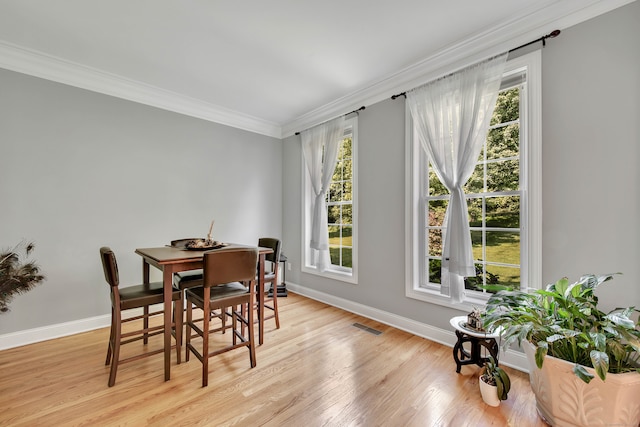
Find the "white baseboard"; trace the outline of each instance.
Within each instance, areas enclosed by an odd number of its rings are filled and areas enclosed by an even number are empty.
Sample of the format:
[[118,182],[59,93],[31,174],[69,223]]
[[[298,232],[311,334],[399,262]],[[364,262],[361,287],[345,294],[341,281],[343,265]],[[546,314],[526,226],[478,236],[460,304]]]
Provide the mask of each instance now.
[[0,336],[0,350],[23,346],[29,344],[67,336],[110,326],[110,315],[103,315],[94,317],[42,327],[6,334]]
[[[287,289],[304,296],[327,304],[362,316],[396,328],[423,338],[428,339],[453,348],[457,340],[454,332],[436,327],[381,310],[338,297],[312,289],[287,281],[286,285]],[[528,365],[525,354],[514,350],[508,350],[500,355],[500,364],[528,373]]]

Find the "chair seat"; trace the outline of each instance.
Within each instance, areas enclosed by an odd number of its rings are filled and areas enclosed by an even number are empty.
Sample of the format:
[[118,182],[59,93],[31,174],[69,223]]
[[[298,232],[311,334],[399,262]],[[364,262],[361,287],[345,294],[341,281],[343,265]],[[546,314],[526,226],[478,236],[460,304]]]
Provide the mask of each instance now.
[[[233,282],[223,285],[210,287],[210,300],[213,301],[246,294],[250,291],[244,285],[238,282]],[[204,294],[204,288],[200,287],[187,290],[189,296],[203,302]]]
[[[264,279],[266,283],[275,281],[276,275],[274,272],[266,272],[264,276]],[[256,281],[258,281],[259,277],[257,275],[256,277]]]
[[182,290],[198,286],[202,286],[203,282],[203,269],[193,270],[175,273],[174,278],[174,283],[178,288]]
[[[163,292],[163,282],[154,282],[147,285],[143,284],[126,287],[122,287],[118,288],[120,296],[121,308],[124,309],[136,308],[148,305],[159,304],[164,301]],[[180,299],[180,291],[174,287],[173,289],[172,300],[175,301]]]

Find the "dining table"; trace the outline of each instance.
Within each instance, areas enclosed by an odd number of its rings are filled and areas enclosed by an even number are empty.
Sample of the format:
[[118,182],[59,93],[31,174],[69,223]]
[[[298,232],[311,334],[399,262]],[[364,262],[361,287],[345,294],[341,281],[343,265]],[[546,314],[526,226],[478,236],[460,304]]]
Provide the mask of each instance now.
[[[150,283],[150,265],[162,271],[163,277],[164,313],[164,365],[165,381],[170,380],[171,350],[172,298],[173,286],[173,277],[175,273],[193,270],[202,269],[205,250],[196,250],[168,245],[159,247],[139,248],[134,252],[142,257],[143,283]],[[264,330],[264,310],[265,292],[264,287],[265,265],[265,258],[267,254],[273,253],[273,249],[264,247],[258,247],[259,251],[257,278],[257,290],[256,297],[258,304],[259,344],[263,344]],[[225,244],[225,248],[242,247],[252,247],[247,245],[229,243]]]

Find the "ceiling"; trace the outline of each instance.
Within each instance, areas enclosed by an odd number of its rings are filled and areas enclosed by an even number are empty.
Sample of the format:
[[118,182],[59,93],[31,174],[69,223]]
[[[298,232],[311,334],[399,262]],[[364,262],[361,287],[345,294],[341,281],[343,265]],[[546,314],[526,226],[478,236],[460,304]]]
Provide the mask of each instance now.
[[456,63],[490,47],[508,49],[554,30],[554,26],[571,25],[629,2],[625,0],[400,0],[389,1],[347,0],[302,1],[295,0],[0,0],[0,67],[6,68],[121,97],[278,137],[290,135],[295,127],[309,125],[327,116],[345,113],[362,102],[382,99],[412,83],[436,64]]

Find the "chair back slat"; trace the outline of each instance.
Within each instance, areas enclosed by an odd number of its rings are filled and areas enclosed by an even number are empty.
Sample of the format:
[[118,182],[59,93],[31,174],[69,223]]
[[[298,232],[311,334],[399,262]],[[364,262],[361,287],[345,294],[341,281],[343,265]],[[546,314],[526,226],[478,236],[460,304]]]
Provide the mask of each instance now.
[[205,286],[215,286],[232,282],[253,280],[255,276],[256,267],[258,260],[258,248],[248,247],[246,248],[226,248],[210,251],[204,253],[204,264],[203,277]]
[[112,287],[119,287],[119,277],[117,264],[114,252],[108,247],[100,247],[100,253],[106,282]]
[[274,252],[265,256],[265,260],[276,264],[279,262],[281,245],[281,240],[274,238],[268,238],[259,238],[258,246],[263,247],[271,248]]

